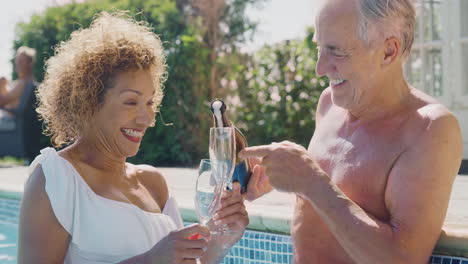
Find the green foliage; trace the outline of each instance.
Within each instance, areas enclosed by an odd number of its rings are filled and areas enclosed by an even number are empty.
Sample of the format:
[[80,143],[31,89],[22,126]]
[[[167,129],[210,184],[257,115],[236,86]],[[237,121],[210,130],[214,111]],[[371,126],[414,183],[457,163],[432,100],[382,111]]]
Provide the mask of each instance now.
[[[40,82],[44,76],[44,65],[46,60],[53,55],[53,47],[62,41],[66,41],[74,30],[88,27],[96,13],[103,11],[129,10],[129,14],[140,20],[146,21],[154,28],[154,32],[161,36],[167,55],[167,60],[169,77],[165,85],[165,94],[155,128],[149,129],[142,143],[140,153],[131,159],[131,162],[168,165],[195,164],[197,160],[207,155],[208,129],[212,122],[209,110],[209,93],[208,88],[210,68],[209,56],[210,52],[204,42],[204,36],[197,19],[186,19],[189,15],[186,10],[190,10],[190,1],[180,0],[90,0],[82,3],[72,3],[62,6],[49,8],[42,13],[33,15],[29,23],[18,23],[16,31],[15,49],[23,45],[35,48],[37,52],[37,62],[34,69],[35,78]],[[222,47],[229,47],[229,50],[235,50],[237,45],[245,41],[246,33],[252,33],[256,25],[245,17],[244,11],[247,6],[264,0],[229,0],[223,13],[222,22],[229,30],[224,37]],[[165,125],[164,122],[169,123],[174,125]]]
[[231,114],[237,119],[236,123],[245,133],[250,145],[265,144],[287,140],[293,141],[306,147],[309,142],[315,128],[315,112],[320,94],[328,85],[327,79],[315,76],[315,68],[317,59],[316,44],[312,42],[313,30],[309,29],[307,37],[303,40],[286,41],[272,46],[265,46],[252,57],[246,56],[240,59],[242,63],[238,63],[236,73],[231,77],[235,81],[233,85],[238,92],[238,98],[231,99],[232,103]]
[[[126,10],[138,20],[147,21],[161,38],[166,51],[169,77],[165,85],[165,93],[156,127],[148,130],[142,143],[140,153],[129,161],[136,163],[145,163],[159,165],[194,165],[201,157],[207,157],[208,130],[213,122],[209,110],[209,92],[210,72],[213,62],[210,58],[213,51],[208,49],[200,18],[186,19],[190,14],[190,0],[91,0],[81,3],[73,3],[58,7],[48,8],[44,13],[33,15],[29,23],[18,23],[14,48],[25,45],[35,48],[38,56],[34,72],[36,80],[43,81],[44,63],[53,53],[53,47],[59,43],[68,39],[74,30],[89,26],[94,15],[100,11]],[[253,55],[238,53],[238,46],[249,39],[255,28],[255,24],[245,17],[245,10],[247,6],[263,2],[263,0],[228,0],[220,22],[228,29],[223,34],[223,40],[216,63],[220,73],[221,81],[219,88],[230,106],[229,114],[233,120],[245,133],[251,145],[264,144],[286,140],[290,140],[307,146],[315,127],[315,111],[320,93],[328,84],[326,79],[317,77],[315,73],[316,57],[316,45],[312,42],[313,30],[309,30],[305,40],[294,40],[264,47]]]
[[5,157],[0,157],[0,168],[3,168],[17,166],[23,166],[25,163],[26,162],[22,159],[20,159],[15,157],[7,156],[3,156]]

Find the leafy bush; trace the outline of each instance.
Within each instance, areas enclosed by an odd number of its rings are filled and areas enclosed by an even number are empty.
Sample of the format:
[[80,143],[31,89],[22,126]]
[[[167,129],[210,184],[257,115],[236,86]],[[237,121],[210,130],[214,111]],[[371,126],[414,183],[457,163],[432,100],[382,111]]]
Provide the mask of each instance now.
[[[42,82],[44,71],[44,63],[53,53],[53,47],[59,43],[68,39],[73,31],[83,27],[88,27],[96,13],[103,11],[129,10],[129,14],[140,20],[148,22],[160,36],[167,54],[168,74],[160,115],[158,114],[156,127],[148,129],[143,141],[138,155],[129,160],[135,163],[146,163],[156,165],[195,165],[199,159],[208,155],[208,131],[212,121],[209,105],[212,96],[224,97],[231,106],[230,116],[245,132],[251,144],[262,144],[288,139],[306,146],[314,129],[314,113],[319,95],[327,84],[325,79],[315,77],[316,48],[311,39],[314,31],[310,30],[306,40],[293,40],[270,46],[266,46],[253,55],[240,53],[238,46],[250,39],[255,30],[255,24],[244,15],[247,6],[261,3],[265,0],[217,0],[226,2],[217,20],[218,26],[205,26],[206,20],[210,20],[210,8],[203,10],[204,5],[192,6],[198,1],[177,0],[91,0],[81,3],[75,3],[49,8],[42,13],[33,15],[30,22],[17,24],[14,48],[25,45],[35,48],[38,56],[34,71],[37,80]],[[217,41],[212,40],[216,34]]]
[[320,94],[328,85],[327,78],[316,77],[315,70],[317,58],[317,48],[312,39],[314,33],[313,29],[309,29],[305,39],[285,41],[271,46],[265,46],[253,56],[246,56],[241,59],[244,63],[239,63],[236,74],[232,75],[231,87],[237,91],[237,96],[231,99],[233,106],[232,114],[237,120],[237,124],[246,134],[250,145],[265,144],[287,140],[293,141],[306,147],[309,142],[315,128],[315,112]]
[[[126,10],[138,20],[143,20],[148,22],[162,39],[167,55],[169,78],[165,85],[165,95],[161,109],[161,113],[157,118],[157,126],[148,130],[143,142],[140,153],[131,159],[132,162],[165,165],[193,164],[207,153],[208,129],[212,122],[208,104],[210,99],[208,86],[210,71],[217,62],[210,60],[209,55],[213,53],[206,41],[205,31],[203,27],[203,20],[197,17],[197,9],[191,6],[191,2],[182,0],[93,0],[80,3],[72,3],[61,6],[49,8],[42,13],[33,15],[29,23],[18,23],[16,32],[15,48],[25,45],[35,48],[37,52],[37,62],[34,69],[34,75],[39,82],[43,80],[45,62],[53,53],[53,47],[59,43],[68,39],[73,31],[80,28],[89,26],[95,14],[101,11]],[[217,52],[232,48],[246,40],[245,33],[254,29],[255,25],[244,16],[246,6],[260,0],[230,0],[222,11],[221,22],[230,29],[220,43]],[[164,125],[164,121],[172,125]]]

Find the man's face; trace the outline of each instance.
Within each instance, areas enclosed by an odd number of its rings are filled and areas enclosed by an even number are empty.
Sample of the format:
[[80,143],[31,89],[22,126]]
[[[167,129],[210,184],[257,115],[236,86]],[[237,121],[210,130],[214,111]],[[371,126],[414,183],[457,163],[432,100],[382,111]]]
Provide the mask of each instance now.
[[143,136],[147,128],[154,122],[155,114],[153,107],[153,96],[156,86],[149,71],[140,70],[138,71],[131,71],[118,74],[113,80],[113,87],[106,92],[103,105],[91,121],[91,126],[88,135],[95,138],[94,140],[99,142],[99,145],[105,147],[107,152],[116,153],[124,157],[129,157],[135,155],[138,150]]
[[26,57],[28,56],[24,54],[19,54],[15,59],[15,64],[16,70],[18,73],[28,71],[31,67],[32,69],[32,63],[30,59],[30,58]]
[[330,81],[330,85],[332,93],[332,99],[334,104],[349,110],[359,110],[367,105],[374,94],[379,92],[378,82],[380,70],[380,65],[379,52],[373,47],[368,47],[363,41],[358,38],[358,18],[357,4],[355,0],[330,0],[321,10],[318,15],[316,22],[316,32],[315,39],[319,48],[319,58],[316,67],[316,71],[319,76],[327,76]]

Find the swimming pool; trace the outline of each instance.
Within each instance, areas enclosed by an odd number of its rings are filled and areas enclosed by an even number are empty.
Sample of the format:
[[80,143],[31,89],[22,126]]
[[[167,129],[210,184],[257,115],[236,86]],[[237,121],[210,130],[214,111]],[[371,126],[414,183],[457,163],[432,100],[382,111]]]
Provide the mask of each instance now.
[[[229,253],[223,261],[224,264],[247,264],[282,263],[292,263],[292,242],[290,236],[247,230],[240,241],[235,246],[231,248]],[[19,200],[0,198],[0,264],[4,264],[16,263],[17,237],[19,206]],[[468,264],[468,259],[444,256],[433,255],[429,260],[429,264]]]
[[0,198],[0,263],[16,263],[17,237],[18,222],[19,206],[19,200],[6,199]]
[[[251,231],[247,231],[242,238],[230,251],[228,256],[224,259],[223,263],[230,264],[291,263],[292,261],[292,244],[290,236],[272,234],[261,232]],[[17,245],[18,215],[19,213],[19,200],[0,198],[0,264],[4,264],[16,263]]]

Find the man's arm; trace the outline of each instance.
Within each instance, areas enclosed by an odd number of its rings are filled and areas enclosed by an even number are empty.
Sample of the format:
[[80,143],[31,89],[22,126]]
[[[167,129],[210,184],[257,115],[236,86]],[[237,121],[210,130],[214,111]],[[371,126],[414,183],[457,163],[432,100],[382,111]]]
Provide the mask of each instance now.
[[446,113],[433,119],[425,131],[412,146],[400,156],[389,176],[386,189],[385,201],[391,217],[388,222],[382,222],[366,212],[347,197],[338,187],[331,183],[328,176],[319,177],[320,181],[314,180],[311,190],[303,195],[312,205],[330,229],[340,244],[356,263],[426,263],[440,234],[441,229],[447,210],[452,184],[457,173],[462,156],[460,131],[456,120],[450,113]]
[[[247,191],[244,195],[244,198],[249,201],[252,201],[259,198],[264,195],[272,191],[273,187],[270,183],[269,179],[265,172],[265,167],[262,166],[262,159],[256,157],[252,157],[249,159],[253,170],[252,174],[247,187]],[[326,114],[332,105],[331,92],[331,88],[327,87],[321,94],[318,103],[316,114],[315,113],[316,128],[320,125],[320,121],[322,117]]]
[[10,91],[4,95],[0,95],[0,107],[3,107],[8,104],[20,98],[24,90],[25,84],[25,82],[21,80],[19,80],[15,82],[11,91]]
[[343,193],[330,179],[303,147],[289,142],[274,143],[266,146],[248,147],[240,153],[240,157],[263,157],[262,162],[272,186],[282,191],[293,192],[308,200],[348,255],[358,264],[388,264],[426,263],[439,236],[447,208],[452,184],[460,164],[462,154],[460,129],[456,120],[447,110],[439,111],[437,116],[432,115],[429,124],[405,152],[401,154],[389,175],[385,195],[385,201],[391,218],[384,222],[363,210]]

